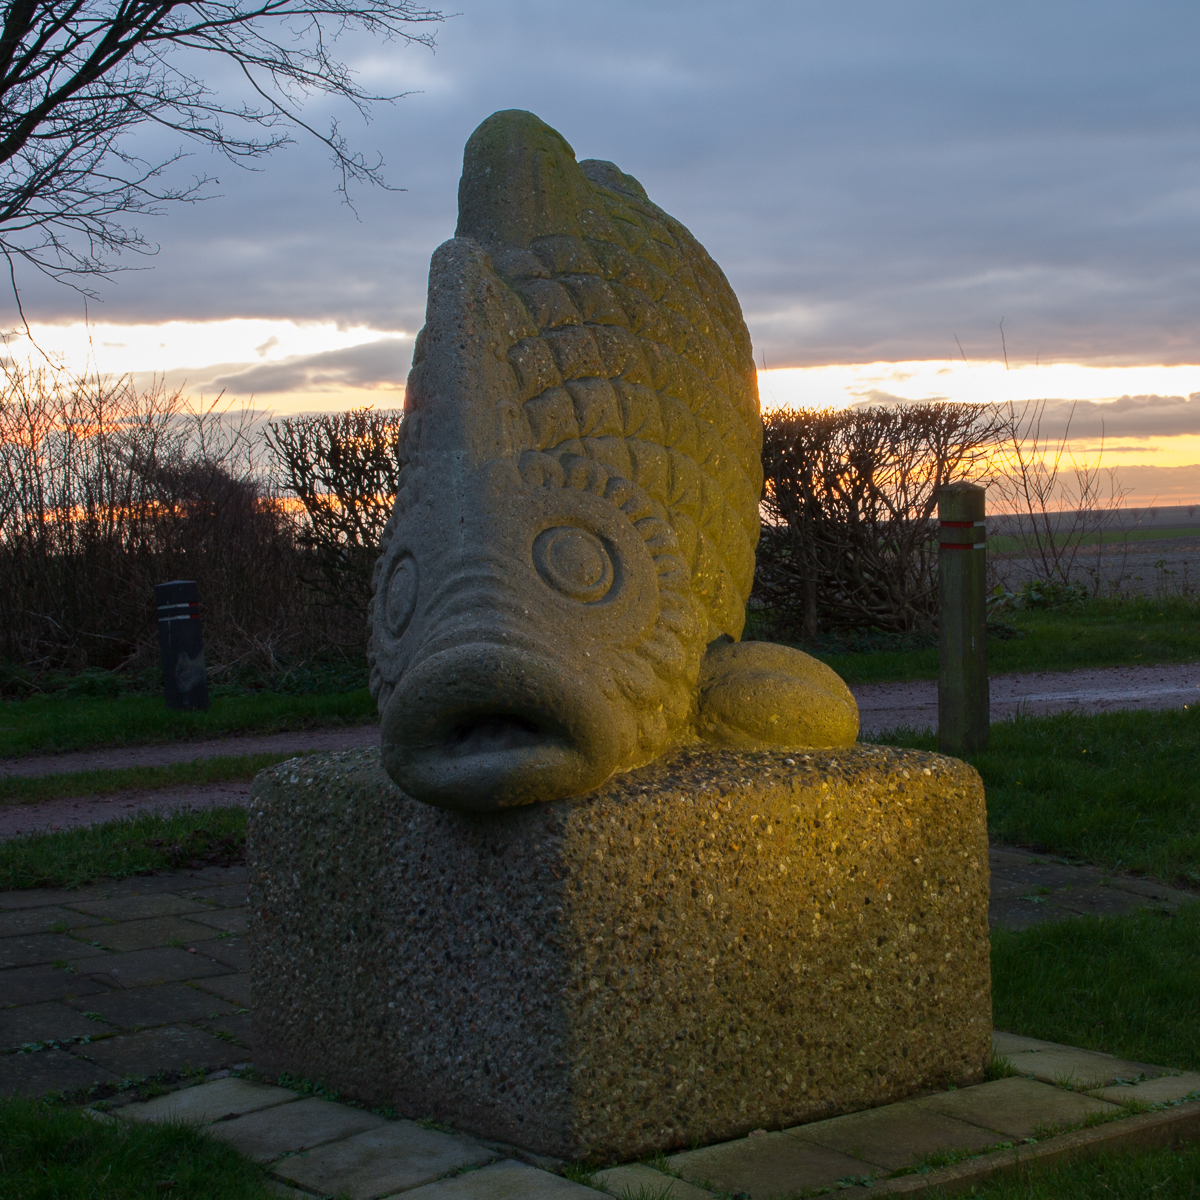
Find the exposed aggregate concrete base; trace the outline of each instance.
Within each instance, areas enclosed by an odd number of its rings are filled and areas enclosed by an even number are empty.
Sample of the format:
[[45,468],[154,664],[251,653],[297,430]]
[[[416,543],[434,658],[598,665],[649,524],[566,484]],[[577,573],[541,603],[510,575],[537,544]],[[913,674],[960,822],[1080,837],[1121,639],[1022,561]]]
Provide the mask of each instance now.
[[627,1159],[884,1104],[927,1088],[982,1080],[991,1037],[987,846],[982,783],[967,764],[922,752],[865,746],[806,754],[685,749],[610,781],[583,798],[476,816],[434,809],[405,796],[383,773],[375,750],[312,756],[264,771],[254,785],[248,832],[256,1067],[324,1082],[347,1096],[563,1158]]

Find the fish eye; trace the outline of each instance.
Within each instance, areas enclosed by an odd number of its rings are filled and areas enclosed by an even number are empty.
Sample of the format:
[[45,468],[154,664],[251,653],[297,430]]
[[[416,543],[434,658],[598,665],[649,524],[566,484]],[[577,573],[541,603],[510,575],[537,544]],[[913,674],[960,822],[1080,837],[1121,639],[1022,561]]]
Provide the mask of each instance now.
[[532,550],[533,562],[541,578],[550,586],[562,594],[582,603],[594,603],[604,598],[614,585],[615,573],[612,555],[604,540],[590,531],[574,526],[558,526],[542,531],[534,541]]
[[395,637],[399,637],[408,625],[415,607],[418,588],[418,571],[416,561],[407,550],[398,557],[391,571],[386,590],[384,612],[388,630]]

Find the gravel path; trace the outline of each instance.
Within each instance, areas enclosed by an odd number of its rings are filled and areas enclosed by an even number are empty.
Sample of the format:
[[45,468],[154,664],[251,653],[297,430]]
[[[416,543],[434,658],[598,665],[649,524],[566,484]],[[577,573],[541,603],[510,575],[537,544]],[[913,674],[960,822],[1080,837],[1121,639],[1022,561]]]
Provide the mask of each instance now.
[[[995,676],[990,681],[990,709],[993,722],[1022,713],[1040,715],[1061,711],[1098,712],[1120,709],[1159,709],[1181,707],[1200,702],[1200,663],[1140,667],[1119,667],[1076,670],[1069,672],[1041,672]],[[935,728],[937,721],[937,681],[921,681],[858,686],[853,689],[860,711],[863,732],[875,732],[905,726]]]
[[[1067,710],[1094,712],[1132,708],[1169,709],[1200,702],[1200,663],[1142,667],[1125,667],[996,676],[991,681],[991,714],[995,721],[1018,713],[1041,714]],[[0,760],[0,775],[36,776],[75,771],[184,762],[206,757],[276,751],[297,753],[366,747],[378,744],[379,726],[367,725],[253,737],[238,737],[16,759]],[[127,791],[110,796],[83,796],[38,804],[0,806],[0,840],[37,831],[64,830],[141,813],[246,803],[251,786],[248,780],[215,785]],[[934,728],[937,714],[937,681],[919,681],[912,683],[865,685],[852,689],[859,704],[863,732],[871,733],[903,726]]]
[[220,756],[237,756],[273,752],[306,752],[362,748],[377,744],[379,737],[379,725],[368,725],[316,729],[255,736],[234,736],[198,741],[183,741],[91,751],[25,756],[0,760],[0,778],[7,776],[38,777],[52,774],[140,766],[161,766]]

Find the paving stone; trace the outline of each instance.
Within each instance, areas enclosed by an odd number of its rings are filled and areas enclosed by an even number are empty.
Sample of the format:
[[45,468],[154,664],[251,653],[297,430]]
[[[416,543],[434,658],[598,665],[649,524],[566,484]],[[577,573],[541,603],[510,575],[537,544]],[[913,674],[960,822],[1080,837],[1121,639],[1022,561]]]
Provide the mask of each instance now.
[[659,1200],[713,1200],[713,1193],[640,1163],[622,1166],[598,1172],[593,1177],[593,1186],[600,1187],[620,1200],[634,1200],[641,1197],[652,1197]]
[[217,909],[207,912],[200,912],[190,915],[189,919],[221,930],[237,934],[244,934],[248,932],[248,921],[249,911],[247,907],[228,909]]
[[89,1018],[73,1008],[59,1002],[50,1002],[0,1010],[0,1049],[10,1049],[35,1042],[66,1040],[78,1037],[101,1036],[115,1031],[112,1026]]
[[179,981],[229,973],[230,968],[199,953],[192,954],[181,948],[167,947],[107,955],[98,962],[73,964],[79,972],[109,981],[115,986],[129,988],[152,984]]
[[426,1129],[410,1121],[395,1121],[285,1160],[275,1166],[274,1173],[286,1181],[323,1194],[345,1194],[352,1200],[365,1200],[437,1180],[458,1167],[483,1165],[496,1157],[495,1153],[464,1137]]
[[23,966],[72,960],[105,954],[103,950],[60,933],[38,933],[0,939],[0,970]]
[[85,898],[81,892],[68,889],[23,889],[21,890],[0,892],[0,912],[40,907],[60,904],[65,900]]
[[72,1052],[92,1060],[123,1077],[143,1077],[166,1071],[180,1071],[187,1068],[213,1070],[239,1063],[245,1059],[245,1050],[201,1030],[184,1025],[163,1027],[130,1034],[122,1034],[85,1045],[72,1047]]
[[212,1126],[209,1132],[233,1145],[241,1152],[259,1161],[271,1161],[286,1153],[310,1149],[385,1124],[384,1119],[368,1112],[314,1098],[308,1098],[286,1106],[286,1110],[271,1109]]
[[1092,1094],[1114,1103],[1122,1103],[1128,1100],[1135,1100],[1145,1104],[1167,1103],[1180,1100],[1194,1092],[1200,1092],[1200,1074],[1190,1072],[1181,1074],[1163,1076],[1141,1082],[1133,1086],[1112,1086],[1097,1090]]
[[100,1083],[116,1081],[119,1077],[104,1067],[91,1063],[58,1049],[50,1049],[31,1053],[17,1053],[0,1057],[0,1096],[10,1096],[18,1093],[28,1096],[38,1096],[57,1091],[70,1092]]
[[107,1021],[124,1028],[162,1025],[227,1014],[236,1011],[235,1007],[215,996],[182,983],[171,983],[111,992],[105,995],[78,1001],[71,1006],[79,1010],[95,1012]]
[[1135,1079],[1141,1076],[1152,1078],[1163,1074],[1168,1069],[1160,1066],[1118,1059],[1110,1055],[1063,1046],[1053,1046],[1012,1052],[1005,1055],[1019,1074],[1028,1075],[1047,1083],[1066,1083],[1089,1090],[1114,1083],[1118,1079]]
[[1058,1049],[1063,1047],[1059,1044],[1002,1031],[993,1030],[992,1038],[993,1052],[997,1055],[1006,1057],[1025,1050],[1035,1049]]
[[246,937],[211,937],[215,930],[208,930],[210,939],[198,945],[198,950],[206,956],[223,963],[234,970],[248,972],[251,966],[249,945]]
[[9,1004],[22,1005],[79,996],[85,996],[109,992],[109,988],[92,978],[53,966],[40,965],[6,970],[3,975],[4,1001]]
[[203,905],[198,901],[167,893],[145,895],[128,895],[115,898],[88,900],[68,905],[81,912],[117,921],[125,921],[178,915],[203,909]]
[[1118,889],[1098,885],[1092,887],[1069,890],[1056,896],[1057,903],[1077,915],[1098,916],[1119,916],[1127,914],[1150,903],[1146,898]]
[[67,929],[76,929],[105,924],[103,919],[92,915],[79,913],[69,909],[54,905],[0,912],[0,937],[6,938],[25,934],[58,932]]
[[826,1188],[846,1177],[877,1173],[869,1164],[843,1153],[785,1133],[766,1133],[670,1156],[667,1163],[688,1181],[719,1191],[745,1192],[754,1200],[762,1200],[808,1188]]
[[1038,897],[1032,901],[1020,897],[989,902],[989,925],[993,928],[1003,928],[1018,931],[1030,928],[1043,923],[1074,918],[1077,914],[1057,904],[1048,897]]
[[196,986],[216,995],[241,1008],[251,1008],[250,975],[244,972],[211,978],[206,978],[197,982]]
[[239,882],[230,882],[223,886],[208,890],[203,893],[206,902],[216,904],[226,908],[246,907],[248,898],[248,890],[243,870],[243,879]]
[[785,1132],[870,1163],[889,1171],[916,1165],[922,1157],[943,1150],[979,1151],[1007,1140],[1004,1134],[905,1103],[894,1104],[811,1123]]
[[1165,904],[1177,905],[1198,899],[1196,893],[1170,888],[1154,880],[1127,876],[1107,877],[1102,881],[1102,885],[1133,893],[1148,899],[1161,901]]
[[404,1200],[572,1200],[596,1200],[597,1191],[553,1174],[512,1160],[505,1161],[402,1193]]
[[1005,1134],[1009,1138],[1020,1139],[1034,1136],[1040,1127],[1076,1125],[1093,1113],[1113,1113],[1119,1111],[1118,1106],[1041,1082],[1019,1077],[1012,1077],[947,1092],[910,1102],[916,1107],[922,1107]]
[[218,1033],[228,1034],[248,1048],[252,1048],[253,1042],[252,1015],[248,1011],[236,1012],[216,1020],[201,1022],[202,1027]]
[[299,1100],[299,1094],[292,1090],[229,1077],[172,1092],[143,1103],[130,1104],[118,1110],[121,1118],[140,1122],[169,1121],[173,1120],[206,1123],[245,1115]]
[[181,917],[170,916],[141,919],[106,925],[102,928],[88,930],[88,936],[111,950],[125,952],[144,949],[166,947],[173,941],[195,944],[213,937],[213,929]]

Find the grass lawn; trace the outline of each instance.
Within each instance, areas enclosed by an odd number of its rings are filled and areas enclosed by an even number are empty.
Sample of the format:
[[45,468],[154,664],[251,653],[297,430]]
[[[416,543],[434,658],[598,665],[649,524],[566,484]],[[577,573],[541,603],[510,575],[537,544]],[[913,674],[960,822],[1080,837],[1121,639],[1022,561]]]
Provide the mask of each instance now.
[[186,713],[167,710],[161,697],[131,694],[109,697],[40,697],[0,703],[0,758],[40,752],[59,752],[178,740],[193,740],[233,734],[269,733],[330,725],[367,723],[378,719],[377,709],[366,688],[343,692],[298,694],[260,693],[217,696],[208,711]]
[[[1139,665],[1200,660],[1200,604],[1178,599],[1159,601],[1091,601],[1074,610],[1022,611],[1004,614],[1002,619],[1023,635],[1006,639],[988,638],[989,673],[996,674],[1036,671],[1063,671],[1086,667]],[[936,678],[939,670],[936,645],[921,649],[877,650],[855,653],[819,650],[810,652],[830,665],[851,685]]]
[[270,752],[250,755],[222,756],[160,766],[105,769],[53,774],[34,777],[0,776],[0,805],[39,803],[58,798],[110,794],[131,790],[213,784],[253,778],[261,769],[296,756],[293,752]]
[[101,878],[120,878],[156,871],[240,861],[244,853],[246,816],[244,808],[231,806],[159,816],[143,815],[62,832],[32,835],[0,841],[0,891],[44,887],[78,887]]
[[[1187,709],[1156,711],[1123,711],[1091,715],[1065,713],[1000,722],[991,727],[989,750],[969,757],[986,785],[989,832],[1007,843],[1040,846],[1052,852],[1118,869],[1147,873],[1163,881],[1200,885],[1200,704]],[[936,733],[895,731],[881,736],[879,741],[936,751]]]
[[1182,906],[1174,915],[1144,909],[1122,917],[1086,917],[1039,925],[1023,931],[995,930],[992,934],[994,1027],[1042,1039],[1100,1051],[1136,1061],[1200,1071],[1200,901]]
[[74,1109],[48,1102],[13,1099],[0,1101],[0,1197],[8,1200],[160,1200],[165,1196],[186,1200],[269,1200],[279,1194],[268,1186],[265,1172],[232,1148],[185,1124],[145,1124],[99,1121]]
[[[1173,1149],[1130,1152],[1111,1151],[1084,1158],[1028,1170],[1018,1177],[999,1178],[954,1195],[979,1197],[988,1200],[1197,1200],[1200,1196],[1200,1144],[1192,1143]],[[950,1194],[939,1189],[928,1194],[939,1199]]]

